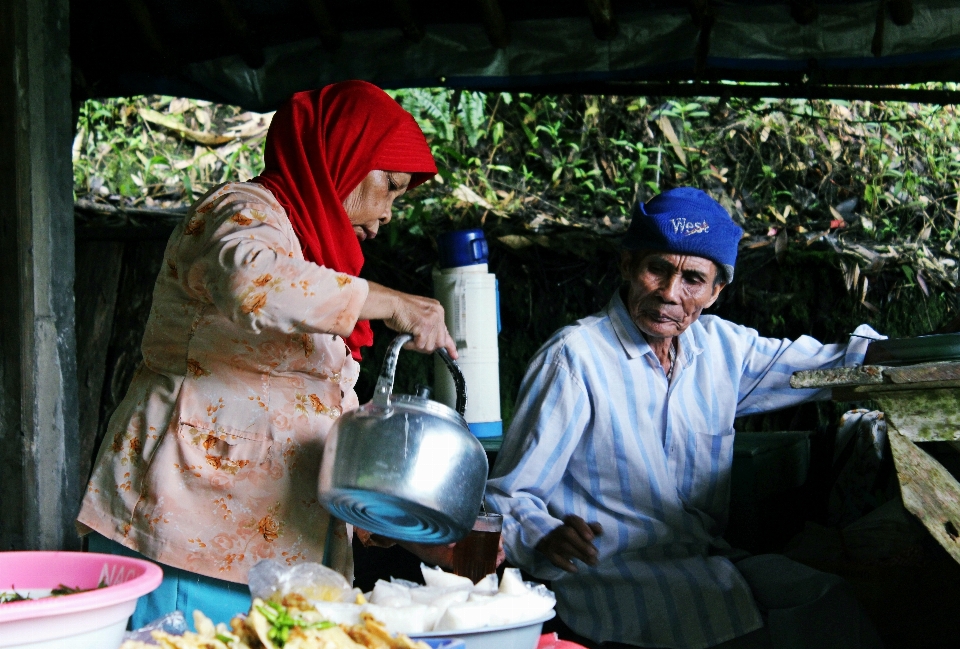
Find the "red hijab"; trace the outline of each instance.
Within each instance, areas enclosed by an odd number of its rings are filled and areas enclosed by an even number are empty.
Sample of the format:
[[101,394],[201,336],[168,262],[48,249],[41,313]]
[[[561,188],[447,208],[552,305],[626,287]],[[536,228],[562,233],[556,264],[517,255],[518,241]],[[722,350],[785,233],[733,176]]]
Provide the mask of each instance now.
[[[346,81],[315,90],[296,93],[276,112],[268,132],[264,154],[265,168],[255,180],[270,190],[285,210],[308,261],[354,276],[359,274],[364,260],[360,245],[343,205],[346,198],[372,170],[412,173],[411,189],[432,177],[437,169],[424,135],[412,116],[378,87],[363,81]],[[360,360],[360,347],[372,345],[373,337],[369,322],[360,320],[345,341],[353,356]]]

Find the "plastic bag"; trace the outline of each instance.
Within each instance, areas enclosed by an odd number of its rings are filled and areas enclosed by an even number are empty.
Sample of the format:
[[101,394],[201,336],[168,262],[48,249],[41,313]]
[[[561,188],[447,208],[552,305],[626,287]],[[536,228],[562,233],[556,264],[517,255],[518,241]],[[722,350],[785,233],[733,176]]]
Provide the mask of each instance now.
[[151,644],[157,644],[151,634],[154,631],[162,631],[174,635],[181,635],[188,630],[186,619],[182,611],[177,610],[156,619],[144,626],[138,629],[124,633],[123,641],[131,640]]
[[280,597],[293,593],[315,602],[355,602],[360,590],[352,587],[341,574],[318,563],[301,563],[291,566],[287,566],[272,560],[262,560],[251,569],[248,579],[252,598],[260,598],[266,601],[277,593]]

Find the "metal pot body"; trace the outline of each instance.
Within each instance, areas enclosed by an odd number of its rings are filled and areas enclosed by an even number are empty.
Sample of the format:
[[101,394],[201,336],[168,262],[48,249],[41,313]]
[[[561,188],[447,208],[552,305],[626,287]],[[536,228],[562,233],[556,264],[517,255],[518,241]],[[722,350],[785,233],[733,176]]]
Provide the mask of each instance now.
[[[471,433],[461,414],[445,405],[417,396],[389,394],[395,367],[389,367],[390,351],[384,372],[389,372],[389,385],[385,390],[379,381],[375,399],[355,411],[342,415],[332,428],[326,440],[319,480],[320,500],[332,515],[374,533],[398,540],[438,544],[456,541],[469,532],[481,506],[488,470],[488,462],[481,444]],[[403,341],[401,336],[391,350],[396,353]]]

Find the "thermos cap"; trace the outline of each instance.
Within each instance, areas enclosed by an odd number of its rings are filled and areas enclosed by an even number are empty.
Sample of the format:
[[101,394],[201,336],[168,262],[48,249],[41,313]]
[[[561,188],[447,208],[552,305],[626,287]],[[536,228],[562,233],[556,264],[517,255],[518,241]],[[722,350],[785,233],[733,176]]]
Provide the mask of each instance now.
[[437,240],[439,252],[439,264],[441,269],[460,267],[488,263],[488,246],[482,229],[471,229],[448,232],[440,235]]

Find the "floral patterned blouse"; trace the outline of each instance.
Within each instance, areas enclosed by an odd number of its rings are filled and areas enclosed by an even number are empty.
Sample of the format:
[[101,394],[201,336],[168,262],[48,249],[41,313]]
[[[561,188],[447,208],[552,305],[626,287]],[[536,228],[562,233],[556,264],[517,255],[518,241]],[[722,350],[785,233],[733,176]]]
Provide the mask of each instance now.
[[283,209],[268,190],[254,183],[230,183],[213,189],[193,207],[168,241],[142,345],[143,359],[125,397],[111,419],[78,518],[81,529],[90,528],[161,563],[224,580],[245,583],[248,570],[261,559],[323,562],[351,578],[352,560],[345,524],[329,516],[317,500],[317,480],[325,435],[342,412],[358,407],[354,386],[360,369],[341,338],[352,331],[368,292],[367,282],[306,261]]

